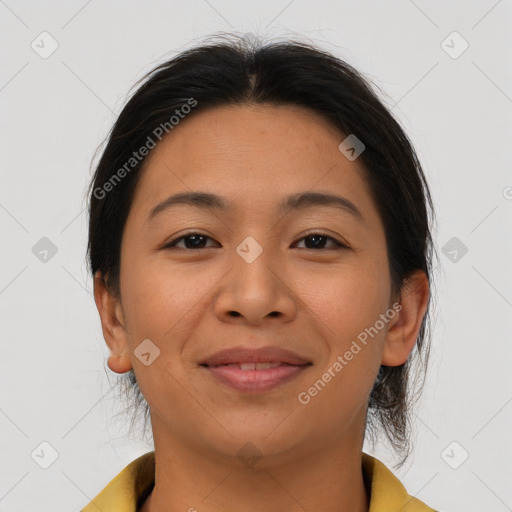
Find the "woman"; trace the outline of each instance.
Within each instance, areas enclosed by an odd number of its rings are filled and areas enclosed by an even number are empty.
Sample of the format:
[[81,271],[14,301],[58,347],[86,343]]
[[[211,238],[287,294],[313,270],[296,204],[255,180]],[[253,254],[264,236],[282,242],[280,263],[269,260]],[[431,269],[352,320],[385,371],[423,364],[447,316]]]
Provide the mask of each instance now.
[[433,248],[428,217],[433,210],[427,183],[408,137],[357,71],[339,59],[308,44],[290,41],[268,44],[230,37],[183,52],[150,72],[123,109],[110,134],[90,187],[89,258],[104,338],[110,350],[109,369],[129,376],[134,389],[148,404],[155,449],[129,464],[83,511],[293,511],[414,512],[434,510],[408,494],[386,465],[362,451],[365,435],[372,437],[380,427],[400,454],[409,454],[410,363],[418,356],[425,366],[428,353],[427,330]]

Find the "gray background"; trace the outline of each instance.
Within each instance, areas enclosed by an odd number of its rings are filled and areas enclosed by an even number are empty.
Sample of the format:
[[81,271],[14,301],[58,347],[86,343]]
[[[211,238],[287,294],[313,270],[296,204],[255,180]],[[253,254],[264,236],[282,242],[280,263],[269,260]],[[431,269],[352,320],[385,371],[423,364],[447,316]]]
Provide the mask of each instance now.
[[[352,63],[389,95],[384,100],[412,138],[430,182],[440,225],[435,237],[442,265],[435,271],[437,304],[429,380],[416,413],[416,449],[410,462],[396,472],[409,492],[441,511],[506,511],[512,508],[512,447],[510,440],[512,417],[511,355],[512,284],[511,259],[512,182],[510,152],[512,136],[512,1],[377,1],[371,2],[278,0],[255,2],[212,0],[161,2],[68,1],[64,2],[0,0],[0,145],[2,154],[0,200],[1,253],[0,280],[1,341],[0,378],[0,511],[74,511],[84,506],[127,464],[153,446],[126,437],[128,417],[112,418],[123,406],[112,387],[116,379],[104,365],[109,353],[103,339],[85,261],[87,218],[84,198],[93,155],[119,112],[131,85],[158,62],[200,41],[203,36],[221,31],[308,39]],[[390,466],[397,461],[384,443],[373,454]],[[58,251],[41,262],[41,238],[47,237]],[[51,448],[41,442],[49,443],[59,456],[46,470],[39,465],[51,462]],[[56,52],[42,58],[57,43]],[[462,243],[469,250],[461,258]]]

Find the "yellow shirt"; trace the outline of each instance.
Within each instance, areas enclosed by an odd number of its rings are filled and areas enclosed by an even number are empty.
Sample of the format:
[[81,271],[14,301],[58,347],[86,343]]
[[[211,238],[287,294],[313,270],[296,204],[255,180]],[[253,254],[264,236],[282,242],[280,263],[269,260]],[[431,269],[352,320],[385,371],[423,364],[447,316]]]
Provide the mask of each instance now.
[[[155,469],[154,451],[145,454],[134,460],[119,473],[81,512],[136,512],[152,490],[154,485]],[[369,512],[437,512],[417,499],[409,495],[402,484],[392,472],[379,460],[363,452],[362,457],[362,464],[363,474],[371,489]]]

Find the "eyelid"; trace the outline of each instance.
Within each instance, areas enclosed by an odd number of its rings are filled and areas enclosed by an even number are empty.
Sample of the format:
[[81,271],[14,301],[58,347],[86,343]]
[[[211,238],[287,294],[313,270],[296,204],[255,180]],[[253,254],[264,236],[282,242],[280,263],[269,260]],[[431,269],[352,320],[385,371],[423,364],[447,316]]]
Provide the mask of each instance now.
[[[293,246],[298,242],[302,241],[305,238],[315,235],[322,236],[330,241],[334,242],[335,246],[334,249],[348,249],[349,245],[343,241],[338,240],[337,238],[331,235],[320,230],[314,230],[303,234],[293,242]],[[323,252],[329,249],[312,249],[304,248],[307,250],[318,252]]]
[[[335,249],[347,249],[351,247],[346,242],[338,240],[335,236],[330,235],[322,230],[313,230],[303,234],[294,241],[292,245],[294,245],[306,238],[310,236],[316,235],[324,237],[335,243]],[[196,235],[202,236],[210,240],[212,240],[218,243],[214,238],[197,230],[193,229],[184,233],[183,233],[167,242],[163,245],[162,249],[172,248],[178,243],[189,236]],[[208,247],[205,248],[191,249],[184,248],[184,250],[189,251],[197,252],[201,250],[208,249]],[[322,252],[329,249],[314,249],[304,248],[307,250],[318,252]]]
[[[183,239],[193,235],[199,235],[211,240],[216,241],[213,237],[196,229],[191,230],[183,233],[178,236],[174,236],[168,241],[163,244],[162,249],[170,248],[181,241]],[[192,249],[183,249],[188,250],[192,251]],[[200,250],[199,248],[194,251]]]

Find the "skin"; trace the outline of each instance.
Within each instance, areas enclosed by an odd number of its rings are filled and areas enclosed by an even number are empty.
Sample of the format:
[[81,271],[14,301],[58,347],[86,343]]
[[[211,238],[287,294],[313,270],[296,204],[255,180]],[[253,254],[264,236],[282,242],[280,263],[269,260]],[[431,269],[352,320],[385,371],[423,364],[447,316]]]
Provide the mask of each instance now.
[[[118,374],[134,369],[140,387],[150,407],[156,458],[155,488],[143,506],[143,512],[196,510],[214,512],[236,509],[251,512],[368,510],[369,500],[360,466],[368,398],[381,364],[392,366],[403,364],[413,349],[427,305],[429,286],[426,275],[418,270],[400,298],[401,308],[354,358],[306,405],[298,401],[299,393],[307,390],[346,352],[360,333],[393,306],[384,228],[362,174],[363,160],[349,161],[337,148],[345,136],[317,114],[297,106],[245,105],[213,108],[187,117],[150,153],[124,228],[121,252],[120,297],[108,291],[100,271],[95,275],[94,292],[106,342],[110,350],[109,367]],[[267,392],[246,395],[219,382],[197,364],[218,350],[239,345],[254,347],[273,345],[292,350],[314,364],[293,380]],[[363,213],[363,221],[333,206],[318,206],[281,215],[276,212],[276,203],[289,194],[310,191],[332,193],[348,198]],[[193,191],[217,193],[233,203],[232,211],[222,213],[182,204],[146,220],[151,209],[172,193]],[[264,252],[249,264],[235,250],[248,235],[255,239]],[[141,341],[149,338],[161,353],[148,367],[133,353]],[[190,230],[208,237],[198,250],[188,238],[173,248],[162,247]],[[236,455],[248,441],[261,457],[252,467]],[[328,238],[317,248],[307,248],[305,236],[320,233],[349,246],[341,248]]]

